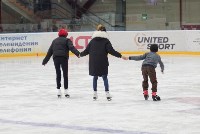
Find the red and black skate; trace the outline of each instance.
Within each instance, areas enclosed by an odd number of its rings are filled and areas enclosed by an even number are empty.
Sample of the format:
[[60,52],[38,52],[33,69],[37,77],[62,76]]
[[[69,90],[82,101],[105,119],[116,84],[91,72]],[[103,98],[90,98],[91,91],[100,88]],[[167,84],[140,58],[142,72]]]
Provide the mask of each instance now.
[[156,96],[152,96],[153,101],[160,101],[161,99],[157,94]]
[[145,100],[148,100],[149,96],[148,94],[148,90],[144,90],[143,92]]

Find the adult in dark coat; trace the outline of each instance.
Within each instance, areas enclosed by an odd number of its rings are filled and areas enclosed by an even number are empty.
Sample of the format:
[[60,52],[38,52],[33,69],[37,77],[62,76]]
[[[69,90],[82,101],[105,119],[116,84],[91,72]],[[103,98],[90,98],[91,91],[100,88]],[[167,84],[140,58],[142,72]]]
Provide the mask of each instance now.
[[110,41],[109,40],[108,33],[107,35],[106,28],[102,25],[98,25],[97,27],[97,31],[94,32],[91,40],[86,48],[82,53],[81,51],[80,57],[85,56],[89,54],[89,75],[94,76],[93,81],[93,86],[94,94],[93,98],[96,99],[97,99],[97,83],[98,77],[102,77],[104,81],[104,83],[107,99],[111,100],[111,97],[109,93],[109,87],[107,75],[108,75],[108,69],[109,63],[108,58],[108,54],[110,54],[116,57],[121,58],[122,56],[119,52],[115,51]]
[[53,59],[56,72],[56,80],[58,92],[58,97],[61,97],[61,89],[60,91],[61,83],[61,69],[59,68],[62,68],[63,73],[64,81],[65,97],[69,97],[68,90],[68,67],[69,51],[70,51],[76,55],[78,58],[80,53],[79,52],[73,45],[71,40],[67,38],[68,32],[64,29],[60,29],[58,35],[60,36],[58,37],[52,41],[52,43],[48,51],[46,56],[43,61],[42,64],[43,65],[47,64],[47,63],[53,54]]

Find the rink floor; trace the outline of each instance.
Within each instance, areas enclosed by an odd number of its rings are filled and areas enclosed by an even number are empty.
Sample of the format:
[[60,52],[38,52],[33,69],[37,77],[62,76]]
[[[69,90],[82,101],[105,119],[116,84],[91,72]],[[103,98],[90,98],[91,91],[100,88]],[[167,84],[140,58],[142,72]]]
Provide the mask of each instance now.
[[165,65],[165,74],[160,73],[160,66],[157,67],[158,89],[158,95],[163,99],[159,102],[154,102],[151,98],[147,101],[144,100],[141,87],[142,77],[140,69],[142,61],[127,61],[109,56],[110,65],[108,78],[110,87],[110,92],[113,98],[109,103],[105,97],[103,82],[101,78],[98,81],[98,95],[99,97],[97,101],[92,100],[93,91],[92,90],[92,77],[88,75],[88,57],[80,58],[70,57],[69,64],[69,90],[71,98],[64,98],[58,99],[56,95],[57,93],[55,79],[55,73],[52,58],[46,66],[41,65],[43,57],[11,58],[7,59],[1,57],[0,61],[0,134],[200,134],[200,56],[167,56],[161,55],[162,59]]

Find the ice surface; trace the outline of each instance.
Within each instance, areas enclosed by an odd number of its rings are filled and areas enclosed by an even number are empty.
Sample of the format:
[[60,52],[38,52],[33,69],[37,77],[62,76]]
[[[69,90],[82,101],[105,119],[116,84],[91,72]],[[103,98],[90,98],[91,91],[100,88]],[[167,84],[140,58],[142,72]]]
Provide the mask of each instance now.
[[92,77],[88,75],[88,57],[79,58],[72,56],[69,60],[69,92],[71,96],[69,99],[65,98],[57,99],[57,94],[55,77],[55,73],[52,58],[46,66],[41,65],[43,57],[11,58],[7,59],[1,57],[0,61],[0,134],[200,134],[200,56],[161,56],[165,66],[165,73],[161,74],[159,64],[156,70],[158,81],[158,94],[163,99],[159,102],[153,102],[150,96],[149,101],[144,100],[141,87],[142,77],[140,68],[142,61],[127,61],[109,56],[110,65],[108,78],[110,87],[110,92],[113,98],[110,102],[106,100],[102,78],[98,79],[98,101],[92,101],[93,94],[92,87]]

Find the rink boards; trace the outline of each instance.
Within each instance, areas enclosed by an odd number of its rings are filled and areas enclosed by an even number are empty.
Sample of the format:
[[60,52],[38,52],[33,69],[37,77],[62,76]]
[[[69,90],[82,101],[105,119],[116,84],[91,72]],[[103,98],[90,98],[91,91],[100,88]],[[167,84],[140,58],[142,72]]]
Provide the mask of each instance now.
[[[200,30],[176,30],[170,31],[171,30],[167,31],[108,31],[110,41],[115,49],[116,50],[124,54],[140,54],[149,51],[150,44],[158,44],[159,48],[159,54],[173,54],[196,55],[200,55]],[[4,34],[0,34],[0,57],[5,57],[26,56],[44,56],[48,50],[48,49],[51,44],[52,40],[57,37],[57,32],[47,32],[43,33],[18,33]],[[92,38],[92,32],[69,32],[68,38],[71,39],[74,45],[79,51],[83,51],[86,47],[89,42]]]

